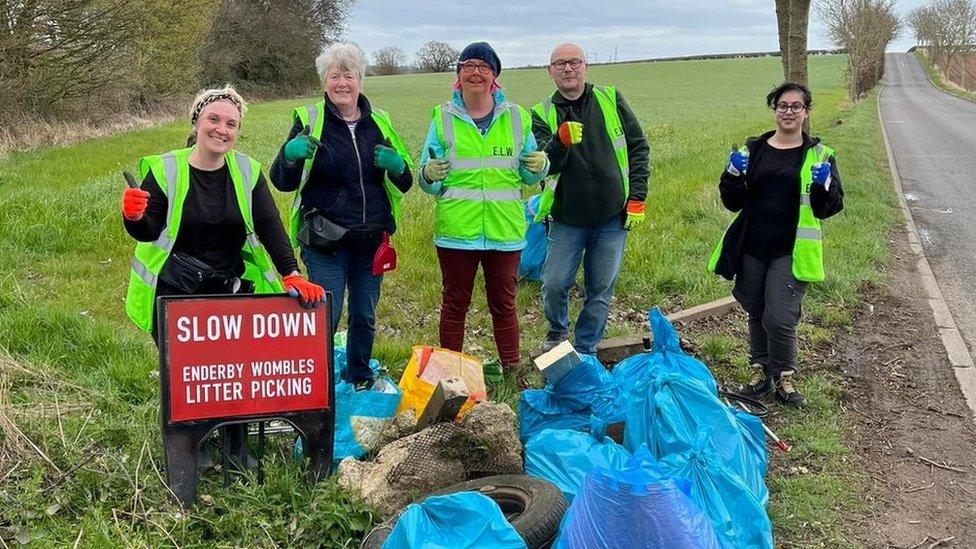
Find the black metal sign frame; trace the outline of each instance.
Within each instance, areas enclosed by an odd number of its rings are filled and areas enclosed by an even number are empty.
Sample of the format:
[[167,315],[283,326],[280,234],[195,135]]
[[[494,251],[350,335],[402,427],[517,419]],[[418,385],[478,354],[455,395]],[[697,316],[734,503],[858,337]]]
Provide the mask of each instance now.
[[199,447],[211,432],[222,426],[279,420],[289,423],[303,438],[304,451],[309,460],[306,476],[311,483],[329,474],[333,458],[335,421],[334,362],[335,358],[330,328],[331,292],[326,292],[324,301],[317,305],[322,308],[323,325],[322,330],[326,341],[328,389],[328,406],[322,409],[195,420],[175,422],[171,420],[167,310],[169,304],[175,301],[196,301],[241,299],[256,300],[282,296],[279,294],[164,296],[156,300],[157,346],[159,350],[159,371],[162,433],[165,457],[166,481],[176,500],[183,506],[189,506],[196,501],[198,481],[197,457]]

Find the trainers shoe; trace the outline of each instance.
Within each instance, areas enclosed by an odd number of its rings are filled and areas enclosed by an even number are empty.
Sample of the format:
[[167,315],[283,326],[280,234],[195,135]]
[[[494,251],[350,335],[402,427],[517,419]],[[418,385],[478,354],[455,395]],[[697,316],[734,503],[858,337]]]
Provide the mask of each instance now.
[[792,382],[790,373],[785,375],[780,375],[776,381],[775,397],[780,403],[788,406],[801,407],[805,406],[806,402],[805,398],[796,390]]
[[564,341],[568,340],[568,333],[557,332],[549,330],[547,335],[540,348],[540,354],[548,352]]
[[773,377],[760,371],[756,374],[750,383],[740,388],[739,394],[745,397],[758,400],[768,395],[774,390],[775,384]]

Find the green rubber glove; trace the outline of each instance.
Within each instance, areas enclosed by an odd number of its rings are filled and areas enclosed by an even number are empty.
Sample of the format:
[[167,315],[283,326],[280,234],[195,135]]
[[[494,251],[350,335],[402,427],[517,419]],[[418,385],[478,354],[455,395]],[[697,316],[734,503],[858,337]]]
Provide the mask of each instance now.
[[308,159],[313,157],[317,148],[321,143],[319,140],[309,135],[309,128],[305,127],[302,131],[287,143],[284,148],[284,156],[285,160],[292,163]]
[[425,165],[423,171],[424,178],[429,182],[435,182],[444,180],[450,172],[451,168],[450,161],[437,158],[433,148],[428,148],[429,160]]
[[385,170],[394,176],[398,176],[402,174],[406,167],[406,163],[393,146],[389,138],[387,138],[384,144],[379,144],[374,147],[374,165]]
[[540,173],[545,168],[547,157],[545,153],[541,151],[536,151],[524,154],[519,159],[529,172],[536,174]]

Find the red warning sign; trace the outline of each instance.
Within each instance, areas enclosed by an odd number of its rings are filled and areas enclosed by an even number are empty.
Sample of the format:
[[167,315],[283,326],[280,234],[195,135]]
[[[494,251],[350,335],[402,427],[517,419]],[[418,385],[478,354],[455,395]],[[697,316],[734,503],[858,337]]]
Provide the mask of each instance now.
[[160,303],[165,309],[165,329],[161,348],[164,382],[168,388],[164,393],[164,409],[168,408],[167,423],[327,409],[331,406],[329,395],[332,369],[326,306],[303,310],[294,298],[283,296],[235,296],[225,298],[185,299],[167,300]]

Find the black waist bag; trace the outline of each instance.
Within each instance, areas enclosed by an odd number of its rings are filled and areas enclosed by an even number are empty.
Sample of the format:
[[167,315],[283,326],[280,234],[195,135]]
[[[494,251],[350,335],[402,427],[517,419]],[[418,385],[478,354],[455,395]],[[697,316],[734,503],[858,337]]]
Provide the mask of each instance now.
[[348,232],[348,229],[329,220],[314,210],[310,210],[303,215],[303,222],[297,236],[299,242],[315,250],[323,252],[331,252],[337,250]]
[[190,294],[196,293],[203,283],[213,281],[225,281],[236,278],[232,274],[217,270],[211,267],[206,263],[192,256],[179,252],[171,254],[159,275],[160,280],[180,291]]

